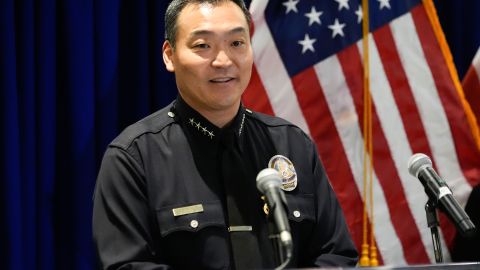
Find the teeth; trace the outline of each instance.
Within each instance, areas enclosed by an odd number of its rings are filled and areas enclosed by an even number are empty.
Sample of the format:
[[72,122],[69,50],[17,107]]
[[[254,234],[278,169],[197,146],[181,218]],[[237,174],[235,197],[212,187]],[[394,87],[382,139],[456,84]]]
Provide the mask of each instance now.
[[211,81],[218,82],[226,82],[230,80],[230,78],[224,78],[220,79],[215,79]]

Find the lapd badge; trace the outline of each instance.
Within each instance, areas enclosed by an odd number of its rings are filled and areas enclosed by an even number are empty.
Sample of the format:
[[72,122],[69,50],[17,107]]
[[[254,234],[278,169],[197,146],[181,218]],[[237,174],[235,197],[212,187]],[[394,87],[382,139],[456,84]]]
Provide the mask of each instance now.
[[281,188],[285,191],[290,191],[294,190],[297,186],[297,175],[294,167],[292,162],[286,157],[282,155],[274,155],[270,160],[267,167],[277,170],[280,174],[282,178],[282,183]]

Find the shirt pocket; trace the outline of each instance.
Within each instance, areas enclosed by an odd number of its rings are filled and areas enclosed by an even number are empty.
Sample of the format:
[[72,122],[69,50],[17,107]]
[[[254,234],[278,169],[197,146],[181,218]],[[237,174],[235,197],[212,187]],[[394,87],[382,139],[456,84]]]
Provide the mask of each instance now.
[[[156,215],[159,226],[161,236],[164,237],[174,232],[196,232],[208,227],[215,227],[226,228],[226,225],[221,203],[220,201],[214,201],[214,202],[168,206],[158,209]],[[187,213],[174,216],[174,209],[176,209],[193,206],[194,205],[199,205],[203,208],[202,212],[197,210],[192,213]]]
[[315,209],[314,198],[313,194],[296,194],[294,195],[286,193],[288,219],[292,222],[297,222],[308,221],[315,222]]

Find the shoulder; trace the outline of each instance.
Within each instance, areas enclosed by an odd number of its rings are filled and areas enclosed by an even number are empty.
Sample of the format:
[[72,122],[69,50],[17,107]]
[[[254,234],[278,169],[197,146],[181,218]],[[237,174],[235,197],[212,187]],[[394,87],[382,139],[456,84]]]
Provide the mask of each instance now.
[[316,145],[309,136],[309,135],[296,125],[282,118],[261,113],[247,110],[248,119],[249,119],[257,126],[267,130],[270,138],[278,154],[283,155],[291,159],[292,162],[306,166],[312,163],[317,158]]
[[164,130],[176,122],[169,114],[172,104],[169,105],[154,113],[127,127],[110,143],[109,147],[116,147],[121,149],[126,150],[131,146],[133,142],[149,134],[156,134],[160,133]]
[[294,136],[298,136],[310,141],[309,136],[300,128],[294,124],[282,118],[246,109],[246,116],[261,125],[267,128],[270,132],[276,134],[277,132],[279,136],[283,135]]

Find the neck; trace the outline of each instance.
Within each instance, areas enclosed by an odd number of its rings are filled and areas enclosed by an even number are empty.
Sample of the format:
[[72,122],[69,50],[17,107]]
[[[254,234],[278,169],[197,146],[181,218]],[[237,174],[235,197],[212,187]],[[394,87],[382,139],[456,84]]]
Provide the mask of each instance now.
[[240,104],[240,100],[233,105],[226,108],[219,109],[215,108],[199,106],[189,101],[182,97],[185,102],[196,111],[204,117],[210,122],[219,128],[222,128],[230,124],[237,114],[239,109]]
[[240,102],[238,102],[238,105],[230,107],[230,108],[223,110],[199,110],[195,108],[198,112],[208,120],[217,127],[222,128],[230,124],[237,114],[239,108]]

